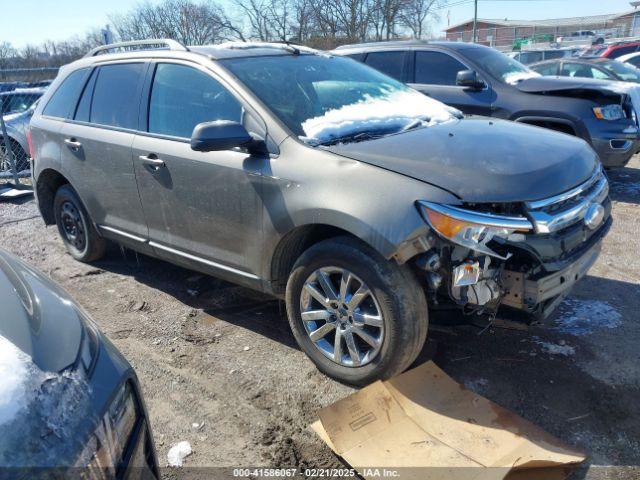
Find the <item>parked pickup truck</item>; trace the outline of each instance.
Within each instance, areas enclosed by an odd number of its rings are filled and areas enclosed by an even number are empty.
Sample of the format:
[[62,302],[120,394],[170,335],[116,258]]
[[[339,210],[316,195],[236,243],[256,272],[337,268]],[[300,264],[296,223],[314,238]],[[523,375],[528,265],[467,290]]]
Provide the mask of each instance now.
[[607,167],[624,166],[640,148],[640,139],[638,131],[638,113],[640,109],[638,94],[633,88],[604,80],[541,77],[530,69],[494,49],[480,45],[455,42],[400,41],[353,45],[340,47],[333,52],[359,60],[408,84],[426,95],[459,109],[465,113],[501,118],[539,126],[577,136],[585,140],[596,150],[603,165]]
[[611,223],[608,184],[595,152],[582,140],[542,128],[487,118],[463,119],[459,112],[361,63],[292,45],[239,43],[188,48],[169,40],[154,40],[153,49],[109,53],[121,46],[106,46],[65,67],[37,107],[30,124],[34,185],[40,210],[46,224],[56,224],[70,255],[83,262],[97,261],[104,253],[106,240],[285,299],[290,325],[300,346],[324,373],[357,386],[407,369],[421,350],[427,333],[429,305],[450,304],[470,314],[493,315],[501,304],[539,315],[549,314],[594,262]]

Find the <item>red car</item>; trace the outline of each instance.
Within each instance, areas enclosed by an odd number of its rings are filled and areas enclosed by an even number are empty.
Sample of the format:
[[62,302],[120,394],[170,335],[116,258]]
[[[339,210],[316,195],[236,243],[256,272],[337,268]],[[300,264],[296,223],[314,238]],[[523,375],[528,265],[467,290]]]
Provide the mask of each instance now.
[[585,52],[583,56],[599,56],[614,59],[624,55],[638,51],[640,51],[640,41],[632,41],[628,42],[619,42],[601,45],[595,45]]

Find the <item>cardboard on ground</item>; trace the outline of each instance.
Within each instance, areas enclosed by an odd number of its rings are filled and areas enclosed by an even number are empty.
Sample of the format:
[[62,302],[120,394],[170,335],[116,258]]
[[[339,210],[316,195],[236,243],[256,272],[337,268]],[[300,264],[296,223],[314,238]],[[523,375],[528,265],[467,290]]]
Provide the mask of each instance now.
[[340,456],[366,478],[381,478],[385,472],[380,469],[397,469],[400,479],[492,479],[526,480],[535,479],[553,480],[566,478],[570,470],[566,467],[582,462],[585,457],[545,431],[510,411],[466,389],[447,375],[432,362],[427,363],[387,381],[378,381],[343,399],[319,411],[320,420],[312,424],[312,429]]

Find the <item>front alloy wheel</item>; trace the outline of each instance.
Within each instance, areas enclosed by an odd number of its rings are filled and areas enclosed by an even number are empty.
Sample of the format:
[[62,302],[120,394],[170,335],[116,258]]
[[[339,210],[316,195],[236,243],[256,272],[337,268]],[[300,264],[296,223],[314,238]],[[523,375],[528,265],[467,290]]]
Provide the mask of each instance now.
[[342,382],[352,385],[362,386],[376,380],[389,378],[407,368],[415,359],[423,346],[427,332],[428,318],[426,299],[416,276],[409,266],[387,260],[369,246],[352,237],[336,237],[318,242],[302,253],[295,263],[288,279],[285,297],[289,322],[297,343],[322,372]]
[[314,271],[305,281],[300,300],[300,309],[304,327],[310,339],[323,355],[335,362],[346,367],[356,367],[366,365],[378,354],[384,339],[384,322],[380,307],[369,287],[353,273],[343,268],[335,267],[326,267]]

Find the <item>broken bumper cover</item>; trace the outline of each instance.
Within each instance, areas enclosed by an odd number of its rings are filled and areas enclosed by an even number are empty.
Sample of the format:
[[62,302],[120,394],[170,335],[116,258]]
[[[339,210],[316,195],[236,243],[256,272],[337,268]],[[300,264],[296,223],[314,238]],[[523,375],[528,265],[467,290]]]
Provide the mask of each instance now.
[[502,299],[502,304],[514,308],[538,315],[543,318],[548,317],[562,301],[577,282],[585,276],[597,259],[601,249],[602,241],[599,241],[576,261],[565,268],[561,270],[534,280],[526,278],[524,273],[506,270],[502,273],[502,283],[505,290],[505,294]]

